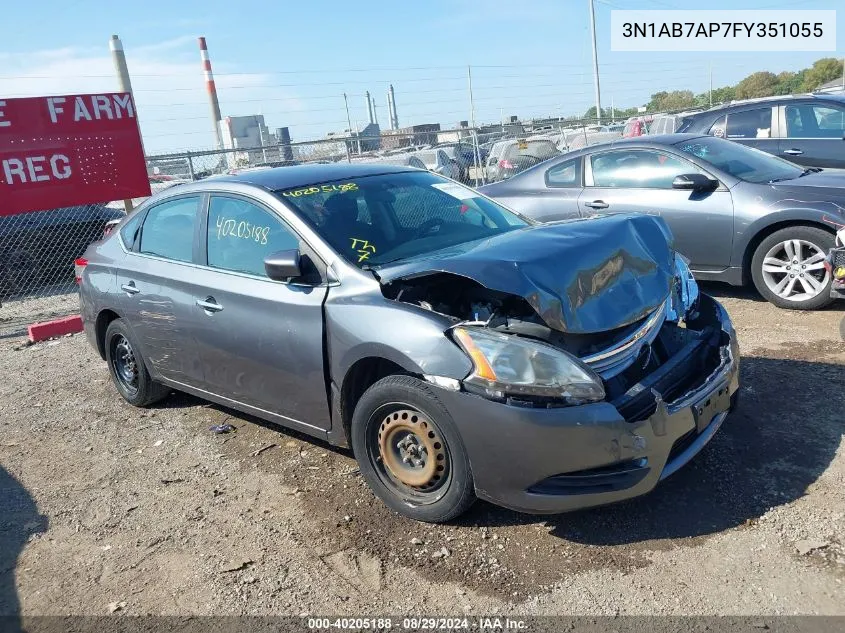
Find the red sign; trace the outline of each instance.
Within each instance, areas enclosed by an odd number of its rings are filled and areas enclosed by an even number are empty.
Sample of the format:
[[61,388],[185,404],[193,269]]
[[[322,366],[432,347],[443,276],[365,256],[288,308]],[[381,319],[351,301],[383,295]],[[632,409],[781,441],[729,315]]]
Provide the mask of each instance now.
[[134,104],[130,93],[93,94],[11,99],[0,99],[0,216],[99,202],[107,202],[151,195]]

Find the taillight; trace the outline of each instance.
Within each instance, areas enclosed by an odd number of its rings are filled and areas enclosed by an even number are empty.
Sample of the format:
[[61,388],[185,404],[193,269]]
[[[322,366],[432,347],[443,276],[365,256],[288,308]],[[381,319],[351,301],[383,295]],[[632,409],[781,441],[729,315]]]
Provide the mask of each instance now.
[[512,163],[508,160],[506,159],[502,159],[504,160],[500,160],[498,164],[500,168],[505,169],[513,169],[514,167]]
[[77,284],[81,284],[82,279],[82,275],[86,266],[88,265],[88,260],[81,257],[74,260],[74,264],[75,272],[75,280]]

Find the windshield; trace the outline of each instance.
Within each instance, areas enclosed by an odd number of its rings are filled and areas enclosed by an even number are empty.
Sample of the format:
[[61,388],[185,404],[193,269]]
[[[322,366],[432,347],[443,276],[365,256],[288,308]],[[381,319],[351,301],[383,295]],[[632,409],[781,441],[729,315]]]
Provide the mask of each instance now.
[[713,137],[703,137],[683,142],[677,145],[681,151],[690,154],[739,179],[754,183],[767,183],[793,179],[802,175],[803,169],[789,162],[753,148],[748,147],[739,143]]
[[275,192],[289,205],[330,245],[344,258],[359,267],[374,266],[429,253],[451,246],[489,237],[527,225],[527,221],[468,188],[428,172],[401,172],[299,187]]

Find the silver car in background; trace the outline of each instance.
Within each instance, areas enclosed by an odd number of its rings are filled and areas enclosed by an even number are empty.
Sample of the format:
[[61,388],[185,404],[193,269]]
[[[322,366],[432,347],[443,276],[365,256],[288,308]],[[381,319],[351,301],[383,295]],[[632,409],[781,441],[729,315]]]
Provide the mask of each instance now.
[[831,273],[823,267],[825,258],[834,243],[834,222],[845,225],[845,176],[840,171],[803,168],[761,151],[715,137],[692,134],[677,134],[627,139],[574,151],[524,172],[507,181],[483,187],[479,190],[532,219],[546,222],[597,215],[637,212],[663,217],[673,232],[676,249],[690,260],[697,279],[721,281],[736,285],[753,284],[765,299],[784,309],[819,309],[830,302]]

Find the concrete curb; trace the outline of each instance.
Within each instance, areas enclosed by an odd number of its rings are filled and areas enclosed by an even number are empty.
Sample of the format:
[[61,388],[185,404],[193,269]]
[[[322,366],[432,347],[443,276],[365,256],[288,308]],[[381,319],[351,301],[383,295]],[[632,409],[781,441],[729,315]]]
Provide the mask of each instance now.
[[35,342],[43,341],[51,338],[73,333],[79,333],[83,331],[83,327],[80,314],[67,317],[51,321],[36,323],[28,326],[28,333],[30,341]]

